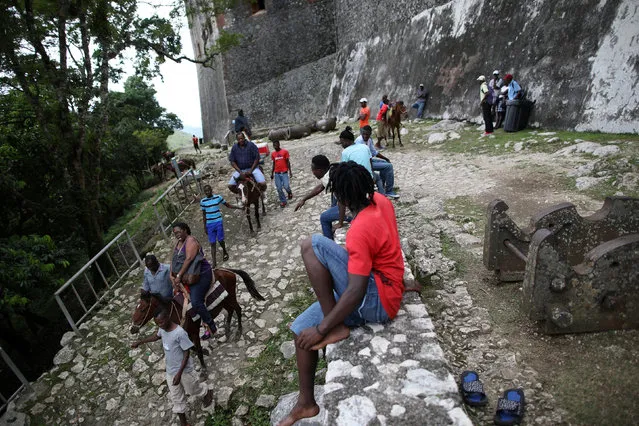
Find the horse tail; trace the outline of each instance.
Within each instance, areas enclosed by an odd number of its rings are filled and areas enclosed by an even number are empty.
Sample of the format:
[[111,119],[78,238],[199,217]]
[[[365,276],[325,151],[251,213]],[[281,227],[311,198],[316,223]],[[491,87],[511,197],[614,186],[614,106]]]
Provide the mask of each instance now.
[[245,284],[251,296],[255,299],[263,301],[265,299],[258,291],[254,282],[247,272],[238,269],[224,268],[219,268],[221,269],[229,271],[236,274],[240,276]]

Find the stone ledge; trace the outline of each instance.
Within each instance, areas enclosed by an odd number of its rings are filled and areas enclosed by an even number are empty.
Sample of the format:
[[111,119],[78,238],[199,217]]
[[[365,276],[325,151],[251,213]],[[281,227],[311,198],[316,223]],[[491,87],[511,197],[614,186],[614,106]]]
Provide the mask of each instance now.
[[[447,424],[471,426],[472,423],[463,409],[456,382],[437,339],[433,324],[424,305],[416,292],[409,292],[404,295],[401,308],[395,320],[385,325],[371,324],[352,330],[350,337],[342,342],[327,347],[326,356],[328,363],[324,386],[315,386],[316,399],[321,409],[318,416],[298,422],[297,425],[364,425],[369,424],[436,425]],[[290,411],[297,399],[297,392],[283,396],[271,414],[271,423],[276,424]],[[404,255],[405,269],[404,281],[408,283],[414,283],[414,277]],[[346,230],[338,230],[335,237],[336,241],[343,244]]]
[[[405,294],[401,309],[394,321],[385,325],[372,324],[353,330],[348,339],[335,345],[329,345],[327,352],[328,365],[325,386],[316,386],[317,400],[321,407],[319,416],[297,423],[311,425],[327,424],[336,425],[392,424],[413,425],[440,424],[473,425],[462,408],[457,385],[437,340],[432,321],[418,295],[414,291]],[[295,403],[297,392],[282,397],[271,415],[271,424],[277,424]]]

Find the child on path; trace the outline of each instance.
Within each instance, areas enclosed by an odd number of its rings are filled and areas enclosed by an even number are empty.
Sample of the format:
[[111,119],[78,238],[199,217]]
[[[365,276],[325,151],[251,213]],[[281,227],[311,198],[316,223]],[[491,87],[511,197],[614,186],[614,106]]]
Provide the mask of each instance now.
[[219,242],[223,252],[223,261],[229,260],[229,256],[225,245],[224,234],[223,219],[219,207],[220,204],[232,209],[242,209],[242,207],[232,205],[225,201],[221,195],[214,195],[210,185],[205,185],[203,188],[205,195],[200,201],[200,205],[203,216],[203,223],[211,246],[212,268],[216,269],[216,242]]
[[290,186],[289,177],[292,178],[292,172],[290,164],[290,156],[288,151],[280,147],[280,141],[273,141],[274,152],[271,155],[273,166],[272,165],[271,179],[274,179],[280,201],[280,207],[284,208],[287,204],[287,198],[284,192],[285,190],[288,195],[288,200],[292,199],[293,195]]
[[154,320],[159,329],[156,334],[131,344],[131,348],[137,348],[140,344],[153,342],[161,339],[165,355],[166,371],[166,377],[174,412],[178,415],[182,426],[188,426],[186,415],[187,403],[186,394],[203,398],[203,407],[209,406],[213,398],[213,391],[209,390],[206,384],[200,381],[194,369],[189,350],[194,346],[184,329],[172,321],[166,309],[162,308],[154,314]]

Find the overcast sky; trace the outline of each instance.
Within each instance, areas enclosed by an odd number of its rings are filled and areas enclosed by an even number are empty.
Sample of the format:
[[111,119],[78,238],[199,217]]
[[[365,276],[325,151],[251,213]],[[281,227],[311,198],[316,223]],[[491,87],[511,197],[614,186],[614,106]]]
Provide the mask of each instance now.
[[[181,119],[187,133],[191,133],[198,129],[198,136],[202,138],[202,131],[199,95],[196,69],[196,65],[187,61],[178,64],[168,60],[160,67],[163,78],[158,77],[151,82],[157,92],[156,97],[160,105],[170,112],[174,113]],[[190,57],[193,57],[192,45],[186,17],[182,17],[183,23],[180,33],[182,44],[182,52]],[[153,14],[153,8],[145,3],[139,2],[139,10],[141,16]],[[168,17],[169,7],[164,7],[157,10],[158,15]],[[123,90],[124,77],[121,82],[112,86],[112,90]],[[151,0],[150,3],[158,4],[159,0]]]

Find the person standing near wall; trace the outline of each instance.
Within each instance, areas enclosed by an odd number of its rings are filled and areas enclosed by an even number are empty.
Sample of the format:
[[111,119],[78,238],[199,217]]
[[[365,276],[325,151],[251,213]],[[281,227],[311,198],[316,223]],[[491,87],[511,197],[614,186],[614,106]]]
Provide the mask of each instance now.
[[412,106],[413,109],[417,109],[417,114],[416,118],[421,119],[423,118],[423,114],[426,104],[428,96],[428,93],[424,87],[424,84],[420,84],[417,93],[417,100]]
[[367,99],[365,98],[361,98],[359,102],[360,102],[360,107],[358,116],[360,132],[362,128],[369,125],[370,113],[370,109],[367,105]]
[[389,107],[389,101],[387,95],[384,95],[378,114],[376,118],[377,124],[377,143],[374,147],[379,150],[383,149],[381,143],[382,138],[387,141],[388,129],[387,115]]
[[200,148],[199,147],[199,139],[195,136],[197,135],[192,135],[192,140],[194,148],[197,154],[199,151],[200,155],[202,152]]
[[483,135],[485,136],[489,135],[493,133],[493,126],[491,108],[492,106],[490,102],[491,97],[490,90],[488,86],[484,75],[480,75],[477,79],[480,83],[480,105],[482,112],[483,118],[485,125],[485,131]]
[[241,132],[245,132],[249,139],[252,135],[248,120],[244,115],[243,109],[238,109],[238,116],[234,120],[234,129],[236,134]]
[[508,100],[513,100],[522,98],[522,93],[520,85],[513,78],[513,74],[506,74],[504,78],[504,83],[508,88]]
[[499,70],[494,70],[493,75],[491,79],[488,84],[489,88],[493,91],[494,97],[491,111],[493,118],[496,118],[496,109],[498,102],[498,96],[500,89],[503,84],[503,80],[499,76]]

